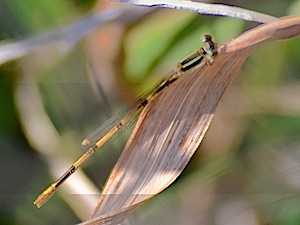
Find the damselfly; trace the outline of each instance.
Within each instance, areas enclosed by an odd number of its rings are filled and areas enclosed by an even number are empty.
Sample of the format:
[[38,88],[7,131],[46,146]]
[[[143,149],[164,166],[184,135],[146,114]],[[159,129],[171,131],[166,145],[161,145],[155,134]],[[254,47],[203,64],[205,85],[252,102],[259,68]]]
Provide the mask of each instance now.
[[86,138],[82,141],[82,146],[87,149],[85,153],[55,182],[42,192],[34,202],[35,205],[39,208],[48,201],[57,190],[59,186],[81,166],[94,152],[99,149],[119,131],[127,125],[134,118],[140,114],[142,110],[164,90],[174,82],[182,75],[198,65],[205,59],[206,64],[211,64],[217,54],[217,44],[212,41],[212,36],[205,34],[207,35],[203,35],[202,40],[204,47],[199,49],[182,61],[178,63],[174,71],[168,75],[152,89],[137,99],[125,113],[116,115]]

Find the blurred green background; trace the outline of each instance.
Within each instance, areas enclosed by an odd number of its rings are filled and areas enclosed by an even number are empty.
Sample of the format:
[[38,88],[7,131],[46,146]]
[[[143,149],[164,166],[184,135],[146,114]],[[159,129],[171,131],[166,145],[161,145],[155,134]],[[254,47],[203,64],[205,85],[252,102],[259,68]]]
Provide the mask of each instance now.
[[[39,47],[26,56],[3,63],[0,68],[0,155],[0,224],[75,224],[88,216],[80,211],[81,203],[72,203],[80,208],[76,211],[70,202],[66,203],[61,198],[76,199],[76,195],[65,191],[55,196],[40,210],[31,203],[43,189],[57,178],[56,172],[62,174],[71,162],[84,152],[79,146],[84,137],[157,82],[181,60],[191,52],[201,46],[199,37],[204,33],[211,33],[217,42],[223,43],[257,24],[221,17],[204,16],[187,12],[163,9],[153,11],[142,17],[135,16],[136,10],[127,15],[128,21],[118,21],[100,26],[90,32],[76,45],[53,44],[51,39],[40,43]],[[300,224],[300,73],[299,55],[300,49],[300,38],[291,40],[272,42],[259,46],[249,58],[218,106],[214,120],[201,146],[180,178],[168,189],[145,205],[128,220],[126,224],[278,224],[291,225]],[[119,6],[99,1],[65,0],[49,0],[33,1],[1,0],[0,5],[0,48],[13,41],[20,41],[73,23],[92,13]],[[84,166],[84,171],[99,190],[117,159],[130,134],[130,130],[109,144]],[[277,16],[300,14],[300,1],[285,0],[263,1],[253,0],[249,1],[221,1],[225,3],[235,5]],[[71,185],[78,186],[81,184],[70,181]],[[93,194],[87,193],[83,198]]]

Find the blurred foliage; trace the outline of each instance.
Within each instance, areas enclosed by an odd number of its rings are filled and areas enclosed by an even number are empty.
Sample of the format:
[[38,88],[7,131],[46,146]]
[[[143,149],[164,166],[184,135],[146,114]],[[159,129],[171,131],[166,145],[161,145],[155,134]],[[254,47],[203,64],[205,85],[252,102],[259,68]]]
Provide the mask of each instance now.
[[[161,10],[142,20],[116,31],[108,26],[97,32],[103,32],[98,36],[120,36],[119,42],[93,42],[89,39],[77,46],[68,55],[57,57],[51,51],[29,56],[1,66],[0,71],[1,112],[0,117],[1,176],[0,193],[0,224],[72,224],[80,221],[64,202],[58,197],[54,197],[44,208],[37,210],[32,203],[36,196],[53,178],[48,175],[48,169],[41,156],[30,145],[20,125],[20,116],[17,112],[15,102],[15,88],[21,77],[31,77],[31,82],[38,84],[44,106],[55,127],[59,132],[65,144],[62,150],[70,154],[70,158],[75,158],[83,152],[79,149],[80,141],[91,131],[128,103],[123,101],[137,96],[154,84],[180,60],[194,50],[201,46],[199,39],[202,33],[211,33],[220,44],[257,24],[220,17],[203,16],[186,12],[171,10]],[[299,175],[300,167],[299,142],[300,126],[299,89],[300,70],[299,61],[300,43],[299,38],[295,40],[272,42],[259,47],[250,57],[242,69],[240,74],[218,107],[215,120],[199,150],[178,181],[158,197],[153,199],[137,213],[138,221],[131,224],[180,224],[181,218],[189,218],[184,224],[235,224],[229,219],[238,218],[238,212],[225,220],[218,221],[226,210],[226,205],[239,201],[248,204],[248,208],[254,212],[257,224],[291,225],[300,223]],[[4,41],[24,38],[68,24],[72,23],[98,7],[99,2],[78,0],[68,1],[50,0],[32,1],[2,0],[0,4],[0,38]],[[126,142],[126,136],[112,142],[100,153],[96,156],[85,170],[100,188]],[[279,16],[300,12],[300,1],[256,1],[223,1],[223,2]],[[93,55],[93,51],[99,52],[110,45],[117,48],[102,52],[103,57]],[[200,206],[203,196],[209,197],[207,205]],[[105,60],[111,53],[115,56],[110,60]],[[208,216],[201,216],[206,212]]]
[[71,2],[67,1],[56,1],[41,0],[38,5],[33,1],[16,1],[18,0],[7,1],[3,0],[5,1],[1,1],[0,17],[1,32],[3,38],[23,37],[26,35],[31,35],[35,32],[44,31],[52,27],[56,26],[65,22],[71,22],[72,15],[75,11],[72,10],[72,6]]

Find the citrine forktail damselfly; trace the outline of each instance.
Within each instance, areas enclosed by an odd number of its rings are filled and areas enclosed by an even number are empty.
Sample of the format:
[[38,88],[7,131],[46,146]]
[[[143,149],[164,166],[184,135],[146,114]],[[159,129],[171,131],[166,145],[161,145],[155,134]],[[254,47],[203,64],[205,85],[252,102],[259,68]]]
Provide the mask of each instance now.
[[131,121],[140,114],[142,110],[164,90],[186,72],[200,64],[204,59],[207,64],[211,64],[217,54],[217,44],[212,41],[212,37],[207,34],[202,36],[203,47],[193,53],[185,59],[177,64],[176,70],[163,79],[154,88],[147,92],[135,101],[128,110],[121,114],[117,114],[86,138],[82,141],[82,146],[88,150],[76,161],[73,164],[59,179],[42,192],[34,202],[35,205],[39,208],[45,204],[53,195],[61,184],[79,168],[90,156],[99,149],[119,131],[127,125]]

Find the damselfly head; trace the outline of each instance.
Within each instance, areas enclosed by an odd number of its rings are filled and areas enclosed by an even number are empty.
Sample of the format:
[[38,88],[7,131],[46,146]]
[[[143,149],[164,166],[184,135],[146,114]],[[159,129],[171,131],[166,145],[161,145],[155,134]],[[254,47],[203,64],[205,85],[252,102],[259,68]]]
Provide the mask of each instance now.
[[212,40],[212,36],[208,34],[204,34],[201,39],[204,45],[204,49],[206,61],[208,64],[212,64],[213,61],[215,56],[217,55],[217,44]]
[[202,34],[201,41],[202,43],[211,42],[212,42],[212,36],[208,34],[204,34],[203,36]]

